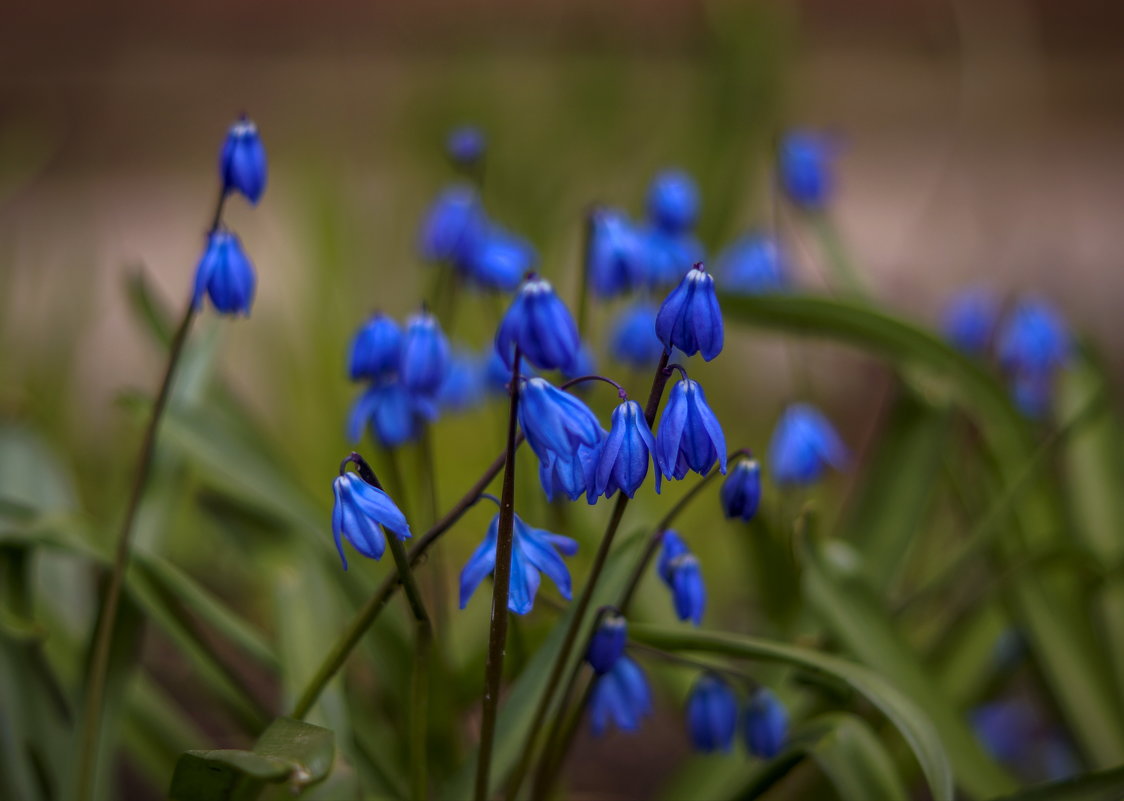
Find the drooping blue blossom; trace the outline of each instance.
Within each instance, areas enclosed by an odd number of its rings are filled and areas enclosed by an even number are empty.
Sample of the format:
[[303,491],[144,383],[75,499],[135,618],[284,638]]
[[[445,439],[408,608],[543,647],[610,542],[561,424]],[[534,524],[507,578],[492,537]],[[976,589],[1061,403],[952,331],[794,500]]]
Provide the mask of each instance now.
[[[561,556],[572,556],[577,552],[578,544],[574,539],[529,526],[516,515],[514,519],[513,546],[508,607],[512,612],[522,615],[531,612],[540,582],[540,573],[547,575],[553,582],[562,596],[569,601],[572,595],[570,574]],[[464,608],[477,587],[495,569],[499,519],[498,513],[493,519],[484,540],[467,562],[460,575],[460,608]]]
[[[727,473],[727,455],[725,438],[720,424],[708,405],[702,387],[695,380],[683,379],[672,388],[656,431],[656,458],[663,478],[681,480],[689,470],[705,476],[717,461],[722,475]],[[660,490],[660,475],[656,476],[656,490]]]
[[624,653],[627,640],[627,623],[625,618],[616,611],[610,611],[603,616],[591,637],[586,654],[586,660],[597,674],[609,673]]
[[642,669],[629,656],[620,656],[609,672],[596,678],[590,698],[590,724],[595,736],[602,736],[611,724],[621,731],[632,732],[638,730],[643,719],[652,713],[652,695],[647,679]]
[[736,734],[739,708],[737,697],[726,681],[716,673],[708,672],[700,675],[693,686],[687,704],[686,710],[688,734],[694,749],[705,753],[730,751]]
[[764,234],[750,234],[736,241],[718,256],[716,273],[721,286],[729,292],[750,295],[765,294],[786,291],[791,285],[788,261],[775,237]]
[[380,444],[388,448],[395,448],[415,439],[420,431],[420,418],[431,416],[431,411],[420,407],[419,402],[398,380],[371,386],[356,399],[349,415],[347,434],[350,441],[356,444],[362,437],[364,429],[370,426]]
[[525,240],[492,223],[486,223],[476,228],[465,240],[465,246],[455,263],[471,282],[481,287],[509,292],[517,288],[526,273],[534,267],[537,261],[537,255],[533,247]]
[[942,331],[946,339],[958,349],[970,355],[983,356],[990,347],[999,312],[999,300],[992,291],[982,286],[974,286],[956,293],[947,304],[942,315]]
[[659,360],[665,348],[654,331],[657,312],[655,305],[640,301],[622,310],[613,326],[610,336],[610,351],[615,359],[626,365],[640,369],[651,369]]
[[484,376],[479,363],[479,357],[474,353],[460,349],[454,349],[451,354],[443,380],[437,394],[437,402],[441,408],[456,411],[465,411],[479,404],[484,395]]
[[[495,394],[507,395],[511,376],[511,367],[505,364],[502,358],[493,346],[486,349],[483,361],[483,368],[484,382],[487,389]],[[521,361],[520,374],[525,378],[535,377],[535,371],[525,361]]]
[[486,218],[478,194],[472,187],[464,185],[454,185],[443,190],[436,199],[425,217],[421,230],[419,243],[422,256],[428,261],[452,263],[463,260],[479,229],[486,224]]
[[[590,504],[594,504],[598,497],[593,490],[600,446],[589,446],[580,443],[574,452],[570,454],[548,451],[544,457],[540,457],[540,480],[548,501],[553,501],[558,493],[564,494],[572,501],[586,493]],[[608,434],[602,430],[600,435],[602,438]]]
[[997,347],[1000,363],[1009,373],[1049,374],[1066,364],[1071,357],[1072,349],[1071,337],[1067,325],[1056,309],[1045,299],[1037,297],[1028,297],[1017,303],[1009,314],[998,335]]
[[588,265],[590,286],[594,294],[602,298],[609,298],[631,290],[643,284],[647,276],[645,260],[646,246],[643,235],[627,218],[623,213],[613,209],[596,209],[591,213],[588,249],[585,255]]
[[255,124],[243,115],[229,130],[220,154],[220,173],[224,193],[235,191],[246,197],[252,204],[256,204],[262,195],[267,182],[267,158]]
[[699,194],[697,186],[692,178],[682,170],[667,170],[658,174],[653,180],[650,186],[647,199],[648,214],[653,223],[662,230],[673,235],[686,232],[693,228],[699,213]]
[[486,149],[486,140],[484,134],[479,128],[469,125],[464,125],[453,129],[449,134],[446,140],[446,151],[449,157],[455,164],[464,165],[472,164],[482,158]]
[[665,299],[658,312],[656,322],[656,334],[667,349],[677,348],[689,356],[700,352],[706,361],[712,360],[721,352],[724,342],[724,325],[715,290],[713,277],[706,272],[703,264],[699,263],[685,273],[679,284]]
[[819,481],[828,465],[841,470],[848,458],[848,451],[830,422],[817,410],[809,404],[795,403],[786,408],[776,426],[770,443],[769,464],[775,482],[779,485],[808,485]]
[[786,741],[788,725],[788,714],[783,704],[772,691],[764,687],[758,687],[748,700],[743,720],[743,731],[747,747],[751,754],[766,759],[771,759],[779,754]]
[[707,595],[698,560],[675,531],[668,530],[662,534],[662,546],[658,567],[659,576],[671,590],[673,603],[678,618],[683,621],[691,620],[696,626],[700,625],[705,609]]
[[197,312],[201,307],[204,294],[208,295],[217,311],[223,314],[248,316],[255,293],[256,279],[252,265],[242,250],[236,234],[220,228],[209,233],[206,249],[196,269],[192,305]]
[[[562,371],[563,377],[570,379],[592,375],[597,373],[597,366],[592,349],[588,344],[583,342],[580,346],[572,363]],[[585,388],[586,384],[579,384],[575,388],[580,390]]]
[[669,286],[679,280],[692,265],[705,261],[705,252],[700,242],[690,233],[671,234],[653,226],[642,231],[644,263],[648,284],[653,287]]
[[809,210],[819,210],[826,206],[834,190],[833,163],[837,153],[837,146],[833,139],[823,134],[804,130],[796,130],[787,134],[781,142],[778,157],[778,170],[781,186],[793,204]]
[[576,357],[581,344],[576,325],[567,307],[557,296],[549,283],[541,278],[531,278],[525,282],[501,322],[495,338],[495,347],[510,370],[514,352],[517,346],[525,359],[540,369],[567,369]]
[[595,414],[579,399],[555,387],[543,378],[528,378],[523,384],[518,411],[518,419],[528,443],[539,458],[544,459],[549,452],[569,457],[576,452],[579,445],[594,447],[600,443],[603,433]]
[[1014,770],[1023,781],[1030,783],[1045,781],[1059,781],[1071,777],[1081,770],[1072,748],[1056,727],[1049,722],[1038,708],[1020,697],[995,701],[976,708],[970,714],[971,723],[976,736],[995,759]]
[[625,400],[613,411],[610,432],[601,445],[594,485],[589,495],[611,497],[618,489],[631,499],[642,484],[648,472],[650,458],[657,445],[644,415],[644,411],[636,401]]
[[441,388],[449,362],[449,344],[435,316],[424,310],[408,320],[402,339],[399,373],[404,387],[417,397],[432,400]]
[[409,538],[411,534],[406,518],[384,491],[368,483],[355,473],[346,473],[333,480],[334,502],[332,525],[335,540],[345,571],[348,566],[341,537],[346,537],[355,549],[368,558],[379,560],[385,551],[386,543],[383,527],[389,530],[402,541]]
[[725,480],[720,492],[720,499],[725,516],[729,519],[740,518],[745,521],[751,520],[755,515],[759,505],[761,493],[761,482],[758,462],[754,459],[743,459],[738,461]]
[[351,346],[349,360],[349,375],[352,380],[369,379],[376,380],[398,371],[402,337],[398,324],[390,317],[377,311],[357,332]]

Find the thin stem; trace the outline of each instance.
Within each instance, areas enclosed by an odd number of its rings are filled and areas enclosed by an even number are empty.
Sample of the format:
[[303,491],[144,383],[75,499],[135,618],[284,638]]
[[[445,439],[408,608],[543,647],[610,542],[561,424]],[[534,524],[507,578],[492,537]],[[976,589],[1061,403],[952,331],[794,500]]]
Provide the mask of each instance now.
[[489,643],[485,672],[480,747],[478,757],[474,796],[477,801],[485,801],[489,791],[489,778],[500,689],[502,679],[508,621],[508,607],[514,526],[515,462],[517,431],[517,416],[520,391],[519,373],[521,354],[518,344],[514,351],[507,436],[507,447],[498,526]]
[[[439,514],[439,505],[436,464],[431,426],[425,425],[423,429],[420,443],[424,481],[427,489],[429,512],[428,521],[431,525],[435,523]],[[434,553],[432,576],[429,588],[433,601],[434,617],[439,627],[443,626],[447,615],[448,603],[446,589],[446,565],[440,551]]]
[[580,383],[594,381],[600,381],[608,384],[616,388],[621,399],[627,399],[627,392],[621,384],[609,378],[599,375],[587,375],[574,378],[567,381],[560,385],[560,389],[564,390]]
[[685,381],[689,379],[688,373],[684,367],[678,363],[671,363],[667,365],[666,370],[669,376],[671,371],[676,370],[680,373],[681,379]]
[[851,262],[842,243],[838,231],[825,212],[817,212],[812,215],[813,225],[836,279],[843,287],[858,297],[867,297],[869,293],[864,282]]
[[581,275],[578,298],[576,323],[579,338],[584,340],[587,330],[588,319],[590,267],[589,255],[597,211],[596,209],[591,209],[586,213],[583,229],[582,251],[580,255],[581,265]]

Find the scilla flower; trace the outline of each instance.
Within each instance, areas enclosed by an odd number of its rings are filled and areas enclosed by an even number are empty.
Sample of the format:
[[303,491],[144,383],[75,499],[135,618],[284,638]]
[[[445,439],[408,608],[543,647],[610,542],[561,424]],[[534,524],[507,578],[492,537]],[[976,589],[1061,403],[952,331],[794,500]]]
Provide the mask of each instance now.
[[657,227],[650,227],[643,232],[644,252],[644,263],[648,284],[653,287],[670,285],[679,280],[691,265],[704,261],[705,252],[700,242],[689,233],[671,234]]
[[586,255],[591,289],[598,297],[609,298],[632,289],[642,284],[645,277],[645,244],[642,236],[621,212],[611,209],[596,209],[591,212],[588,248]]
[[619,659],[623,656],[627,640],[627,623],[624,617],[613,609],[604,615],[591,637],[586,654],[586,660],[597,674],[605,674],[612,670]]
[[197,267],[192,303],[196,310],[200,310],[204,294],[208,295],[216,310],[224,314],[249,315],[255,291],[256,279],[252,265],[242,250],[237,236],[224,229],[218,229],[210,233],[206,249]]
[[510,369],[514,351],[517,346],[524,357],[534,366],[544,370],[568,368],[577,356],[580,341],[576,325],[567,307],[557,296],[549,283],[541,278],[531,278],[526,281],[502,320],[495,338],[496,349]]
[[984,355],[989,349],[996,323],[999,310],[998,300],[992,292],[986,288],[977,286],[966,289],[956,294],[949,302],[944,311],[942,318],[942,330],[946,339],[958,349],[968,354],[978,356]]
[[235,191],[245,196],[251,203],[256,204],[263,192],[267,181],[267,161],[265,151],[254,123],[244,116],[230,128],[220,155],[220,172],[224,193]]
[[659,361],[664,347],[655,332],[655,323],[657,310],[654,305],[641,301],[623,309],[613,326],[610,338],[610,351],[615,359],[624,364],[639,369],[650,369]]
[[689,175],[680,170],[667,170],[657,175],[650,186],[647,200],[648,214],[653,223],[662,230],[671,234],[678,234],[690,230],[695,224],[699,210],[699,193],[696,185]]
[[713,277],[706,273],[704,266],[700,263],[689,270],[678,285],[663,302],[656,319],[656,334],[668,349],[677,348],[689,356],[699,352],[707,362],[713,359],[722,351],[724,339],[724,326],[715,291]]
[[648,472],[650,458],[656,447],[656,442],[645,419],[644,411],[636,401],[624,400],[613,412],[610,432],[601,445],[594,486],[590,495],[610,497],[619,489],[631,499],[642,484]]
[[[540,582],[540,572],[545,574],[553,581],[561,595],[569,601],[572,595],[570,573],[560,555],[572,556],[577,552],[578,544],[573,539],[529,526],[515,515],[511,564],[510,593],[507,607],[513,612],[522,615],[531,612]],[[485,539],[463,568],[460,578],[460,608],[464,608],[477,587],[495,568],[499,518],[498,513],[492,520]]]
[[[492,347],[488,347],[483,358],[483,368],[484,382],[487,389],[496,394],[507,395],[509,384],[511,380],[511,369],[504,362],[498,352]],[[534,377],[535,371],[523,361],[520,372],[524,378]]]
[[1012,373],[1048,374],[1062,366],[1069,360],[1072,348],[1069,331],[1062,317],[1052,305],[1042,298],[1030,297],[1022,300],[1011,311],[998,336],[997,350],[1000,362],[1004,369]]
[[739,460],[725,480],[720,492],[720,499],[725,516],[729,519],[740,518],[745,521],[752,520],[759,506],[761,491],[760,469],[756,459],[749,458]]
[[443,381],[437,395],[437,402],[441,407],[455,411],[463,411],[471,408],[480,402],[484,393],[484,378],[476,354],[456,348],[450,357]]
[[787,261],[776,239],[765,234],[752,234],[736,241],[718,256],[716,273],[723,288],[731,292],[750,295],[770,293],[784,291],[791,283]]
[[401,342],[401,333],[397,323],[387,315],[376,312],[358,331],[352,343],[349,361],[349,375],[352,380],[380,378],[398,371]]
[[701,675],[696,681],[689,696],[686,709],[688,733],[692,744],[696,750],[706,753],[718,751],[729,752],[733,743],[737,729],[738,709],[738,698],[724,679],[716,673],[709,672]]
[[[705,476],[717,461],[723,474],[727,472],[727,455],[725,438],[720,424],[707,404],[705,393],[697,382],[684,378],[672,388],[656,431],[656,461],[664,478],[680,480],[690,470]],[[656,487],[659,492],[660,479],[657,475]]]
[[409,319],[403,337],[399,372],[403,384],[407,390],[419,397],[430,399],[436,396],[444,379],[449,359],[449,347],[448,342],[435,317],[426,310]]
[[782,188],[794,204],[809,210],[822,209],[830,199],[833,189],[832,163],[836,154],[836,146],[830,138],[824,135],[807,131],[793,131],[784,137],[780,145],[778,171]]
[[600,737],[612,723],[619,731],[638,731],[641,721],[652,712],[652,697],[646,676],[638,665],[627,656],[620,656],[609,672],[596,678],[590,700],[590,717],[592,732]]
[[[580,346],[572,363],[562,371],[563,376],[568,379],[592,375],[597,372],[596,361],[592,349],[588,344],[583,342]],[[579,384],[574,388],[582,392],[589,384]]]
[[706,591],[697,559],[676,532],[669,530],[662,534],[662,548],[658,566],[659,575],[671,590],[673,603],[678,618],[683,621],[691,620],[696,626],[700,625],[706,604]]
[[594,447],[600,443],[603,433],[595,415],[581,400],[555,387],[543,378],[529,378],[524,383],[518,410],[519,423],[533,451],[541,460],[551,453],[566,457],[576,454],[579,445]]
[[456,164],[464,165],[473,163],[482,158],[485,152],[486,142],[483,132],[474,126],[465,125],[453,129],[449,134],[446,141],[446,151],[450,159]]
[[479,197],[474,189],[468,186],[457,185],[443,190],[434,202],[423,222],[420,238],[420,248],[423,258],[430,261],[447,262],[451,263],[463,257],[478,227],[486,223]]
[[774,693],[765,687],[759,687],[753,693],[746,706],[743,722],[743,730],[747,747],[750,753],[761,758],[771,759],[779,754],[785,743],[788,725],[788,715],[784,706]]
[[785,409],[774,431],[770,445],[769,462],[774,480],[778,485],[808,485],[820,480],[827,465],[841,469],[849,457],[847,449],[830,423],[818,410],[808,404],[799,403],[791,405]]
[[351,409],[347,429],[348,439],[357,444],[362,437],[364,429],[370,425],[379,443],[388,448],[395,448],[415,439],[419,432],[419,422],[422,412],[417,401],[398,380],[394,380],[383,384],[372,386],[357,398]]
[[517,288],[526,272],[534,267],[537,257],[534,249],[528,242],[496,225],[490,223],[483,226],[473,234],[458,262],[466,276],[475,284],[482,287],[510,292]]
[[[580,443],[572,454],[561,453],[550,451],[540,459],[540,480],[548,501],[553,501],[557,494],[564,494],[572,501],[586,493],[590,504],[595,504],[598,497],[593,490],[600,446],[587,446]],[[602,438],[608,434],[602,430],[600,434]]]
[[409,538],[411,533],[404,515],[385,492],[369,483],[355,473],[343,473],[333,481],[333,488],[335,499],[332,522],[334,538],[345,570],[348,566],[341,537],[346,537],[353,547],[363,555],[378,560],[385,551],[386,543],[383,527],[389,530],[402,541]]

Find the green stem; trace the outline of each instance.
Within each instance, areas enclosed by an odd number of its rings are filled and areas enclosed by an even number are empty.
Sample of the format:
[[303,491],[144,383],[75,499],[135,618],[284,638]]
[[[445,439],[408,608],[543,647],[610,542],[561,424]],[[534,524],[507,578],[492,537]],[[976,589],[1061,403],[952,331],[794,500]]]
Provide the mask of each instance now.
[[581,272],[576,320],[577,330],[580,338],[584,341],[587,331],[590,269],[589,256],[590,248],[593,232],[596,209],[590,209],[586,215],[583,230],[582,250],[579,257],[581,261]]
[[836,280],[843,287],[857,297],[867,297],[869,293],[865,284],[849,258],[836,228],[826,213],[820,212],[811,215],[812,223]]

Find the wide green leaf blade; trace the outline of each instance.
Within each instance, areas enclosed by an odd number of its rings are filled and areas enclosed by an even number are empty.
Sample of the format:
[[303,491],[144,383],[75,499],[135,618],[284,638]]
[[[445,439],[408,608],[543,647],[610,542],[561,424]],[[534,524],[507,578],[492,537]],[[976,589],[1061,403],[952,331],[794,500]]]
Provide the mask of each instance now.
[[841,799],[878,799],[882,801],[896,801],[908,799],[910,795],[883,744],[863,719],[850,713],[836,712],[823,715],[810,721],[793,734],[793,746],[807,753],[828,777]]
[[1124,796],[1124,766],[1113,770],[1085,774],[1073,779],[1035,786],[1010,796],[1006,796],[999,801],[1120,801]]

